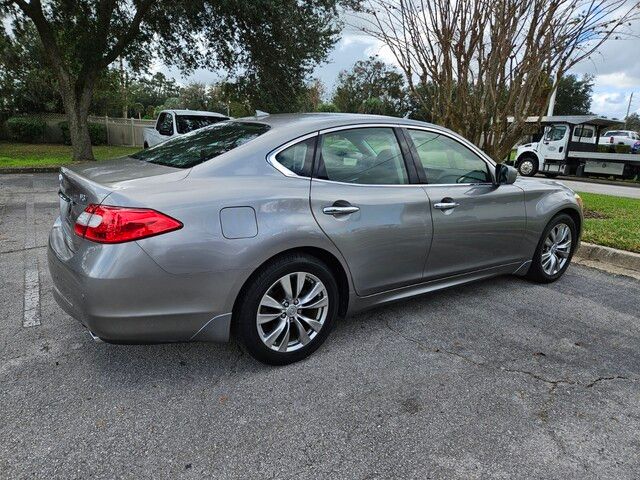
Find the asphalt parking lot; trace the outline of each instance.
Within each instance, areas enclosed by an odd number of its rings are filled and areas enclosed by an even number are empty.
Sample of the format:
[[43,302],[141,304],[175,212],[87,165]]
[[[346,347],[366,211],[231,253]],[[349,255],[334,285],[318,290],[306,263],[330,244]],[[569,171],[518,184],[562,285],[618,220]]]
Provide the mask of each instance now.
[[263,366],[242,353],[235,344],[182,344],[135,346],[117,346],[93,342],[77,322],[64,314],[53,301],[46,263],[46,238],[58,206],[56,174],[0,175],[0,478],[345,478],[638,478],[640,467],[640,281],[572,265],[563,279],[545,287],[508,277],[448,290],[375,310],[341,321],[325,345],[307,361],[281,368]]

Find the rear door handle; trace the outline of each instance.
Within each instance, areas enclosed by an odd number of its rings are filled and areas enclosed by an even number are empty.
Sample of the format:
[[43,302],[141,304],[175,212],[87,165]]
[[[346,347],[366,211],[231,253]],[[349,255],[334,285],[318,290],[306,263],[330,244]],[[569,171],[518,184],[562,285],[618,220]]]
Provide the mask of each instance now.
[[441,210],[447,210],[455,208],[459,206],[461,204],[454,202],[440,202],[434,204],[434,208]]
[[323,208],[323,213],[329,215],[343,215],[350,214],[360,211],[359,207],[353,206],[329,206]]

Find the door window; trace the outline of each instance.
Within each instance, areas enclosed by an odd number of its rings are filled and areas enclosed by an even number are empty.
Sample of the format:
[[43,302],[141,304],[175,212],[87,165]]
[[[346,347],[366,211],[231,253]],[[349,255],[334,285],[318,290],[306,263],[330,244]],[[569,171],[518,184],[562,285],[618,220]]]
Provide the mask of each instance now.
[[545,140],[550,141],[558,141],[563,139],[567,130],[567,126],[563,125],[555,125],[547,129],[547,132],[545,136]]
[[173,135],[174,131],[173,126],[173,117],[171,113],[162,112],[159,117],[157,124],[157,128],[158,132],[162,135]]
[[329,180],[349,183],[366,184],[408,184],[408,178],[404,161],[398,141],[392,128],[362,128],[337,131],[323,135],[318,177]]
[[463,145],[449,137],[433,132],[418,130],[408,130],[409,135],[418,153],[418,157],[426,175],[427,183],[434,184],[491,183],[492,179],[487,163],[477,155]]
[[316,137],[314,137],[300,142],[281,151],[275,156],[275,160],[290,171],[300,176],[310,176],[311,166],[315,149]]

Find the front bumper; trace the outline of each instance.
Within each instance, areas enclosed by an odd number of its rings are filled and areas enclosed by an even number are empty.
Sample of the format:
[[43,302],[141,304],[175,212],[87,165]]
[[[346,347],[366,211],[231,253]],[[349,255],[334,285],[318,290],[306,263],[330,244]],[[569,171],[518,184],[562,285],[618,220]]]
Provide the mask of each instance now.
[[243,272],[203,273],[191,275],[174,275],[163,270],[134,242],[112,245],[106,245],[85,241],[73,252],[67,245],[64,228],[56,221],[49,238],[48,257],[49,268],[53,282],[53,295],[59,305],[71,316],[79,321],[96,336],[105,341],[119,343],[145,343],[199,340],[210,341],[228,341],[232,307],[234,295],[232,291]]

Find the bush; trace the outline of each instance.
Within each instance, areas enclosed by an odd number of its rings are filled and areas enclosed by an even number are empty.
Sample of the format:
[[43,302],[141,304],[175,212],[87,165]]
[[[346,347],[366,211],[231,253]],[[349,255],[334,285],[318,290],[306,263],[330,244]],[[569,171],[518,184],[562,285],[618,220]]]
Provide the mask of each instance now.
[[612,149],[610,145],[608,144],[598,144],[597,148],[598,152],[603,153],[610,153],[610,152]]
[[631,153],[631,146],[629,145],[621,144],[617,144],[619,145],[615,145],[615,152],[617,153],[626,154]]
[[[89,123],[88,125],[89,133],[92,145],[105,145],[107,142],[107,135],[106,126],[102,124],[94,123]],[[67,145],[71,145],[70,133],[68,123],[67,121],[62,121],[58,125],[62,132],[63,143]]]
[[39,142],[43,141],[45,131],[46,127],[46,123],[41,119],[36,117],[10,117],[6,123],[11,137],[14,141],[29,143]]

